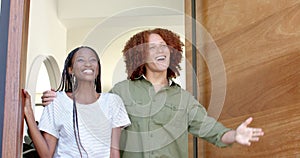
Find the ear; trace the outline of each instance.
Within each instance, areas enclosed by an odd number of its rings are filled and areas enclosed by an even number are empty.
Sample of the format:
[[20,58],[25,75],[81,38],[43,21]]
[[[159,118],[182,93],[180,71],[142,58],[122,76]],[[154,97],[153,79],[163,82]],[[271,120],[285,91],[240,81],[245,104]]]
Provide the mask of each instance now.
[[72,67],[69,67],[68,69],[68,73],[71,74],[73,73],[72,69],[73,71]]

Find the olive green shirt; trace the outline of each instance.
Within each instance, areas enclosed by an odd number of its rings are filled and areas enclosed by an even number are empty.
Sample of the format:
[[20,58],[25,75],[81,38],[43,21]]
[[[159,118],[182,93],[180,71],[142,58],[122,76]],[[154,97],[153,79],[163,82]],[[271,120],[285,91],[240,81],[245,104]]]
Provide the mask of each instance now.
[[123,100],[130,119],[132,124],[122,131],[120,143],[121,157],[124,158],[188,158],[188,132],[220,147],[226,146],[227,145],[221,142],[222,135],[230,129],[226,128],[211,117],[207,116],[206,109],[188,92],[184,90],[176,83],[170,80],[170,85],[163,88],[157,92],[155,92],[154,88],[150,82],[143,77],[138,78],[140,79],[134,81],[128,80],[123,81],[116,84],[111,91],[111,92],[119,95]]

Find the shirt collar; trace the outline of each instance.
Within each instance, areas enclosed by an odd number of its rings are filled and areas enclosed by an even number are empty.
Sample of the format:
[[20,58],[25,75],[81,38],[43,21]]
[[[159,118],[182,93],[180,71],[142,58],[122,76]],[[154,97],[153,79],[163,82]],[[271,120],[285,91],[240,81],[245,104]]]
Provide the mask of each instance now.
[[[169,78],[169,87],[174,86],[176,85],[180,87],[180,85],[178,85],[175,81],[174,82],[172,78]],[[137,79],[135,80],[143,79],[147,80],[146,76],[144,74],[140,76],[134,79]]]

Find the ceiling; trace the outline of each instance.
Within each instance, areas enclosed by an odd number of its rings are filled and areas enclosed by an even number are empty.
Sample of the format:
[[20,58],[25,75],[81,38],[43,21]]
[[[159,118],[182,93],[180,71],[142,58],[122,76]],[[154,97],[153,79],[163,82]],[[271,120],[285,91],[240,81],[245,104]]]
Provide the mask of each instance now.
[[178,17],[182,17],[184,14],[184,0],[57,0],[57,12],[59,18],[66,28],[78,27],[86,25],[93,25],[105,20],[110,19],[112,26],[116,26],[120,25],[120,20],[124,25],[129,21],[143,21],[145,18],[157,23],[159,21],[166,23],[170,25],[178,25],[178,20],[175,19]]

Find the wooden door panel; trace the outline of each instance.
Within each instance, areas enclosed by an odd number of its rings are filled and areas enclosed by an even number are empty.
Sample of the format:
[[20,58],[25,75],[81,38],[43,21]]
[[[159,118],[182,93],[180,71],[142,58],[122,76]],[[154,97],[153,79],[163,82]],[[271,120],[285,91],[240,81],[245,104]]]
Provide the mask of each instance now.
[[239,122],[243,121],[247,117],[251,115],[256,119],[252,123],[253,126],[259,126],[264,128],[265,135],[260,140],[260,142],[254,143],[249,147],[242,146],[238,144],[234,144],[232,147],[226,148],[218,148],[212,145],[207,143],[206,157],[216,158],[215,157],[221,158],[244,157],[254,158],[264,158],[268,157],[272,158],[276,157],[280,158],[293,157],[293,158],[300,157],[300,132],[299,128],[300,122],[300,103],[292,105],[274,108],[253,114],[249,114],[244,116],[234,118],[223,121],[224,125],[233,128],[237,127]]
[[[196,2],[196,18],[211,36],[214,40],[208,42],[203,38],[197,34],[197,44],[202,43],[206,43],[208,48],[212,42],[216,44],[223,59],[226,76],[226,90],[225,99],[220,116],[217,119],[229,127],[235,128],[249,116],[254,116],[253,126],[261,127],[265,130],[265,135],[260,142],[254,144],[250,147],[244,147],[237,145],[228,148],[222,149],[217,148],[210,144],[205,143],[204,147],[199,148],[200,157],[273,157],[300,157],[299,130],[300,126],[299,122],[300,88],[300,0],[292,0],[288,1],[282,0],[255,0],[251,1],[247,0],[225,0],[221,1],[213,0],[204,0]],[[197,55],[198,68],[197,72],[198,86],[198,97],[200,102],[207,108],[211,99],[216,96],[211,96],[212,75],[220,75],[221,71],[212,71],[208,69],[209,61],[214,62],[214,51],[205,50],[208,52],[198,52]],[[186,42],[186,57],[188,61],[192,61],[191,43]],[[190,30],[191,24],[186,21],[186,38],[190,38],[192,34]],[[191,16],[191,3],[186,0],[186,14]],[[192,80],[191,72],[187,74],[187,81]],[[187,84],[187,89],[192,91],[192,85]],[[201,32],[198,27],[196,32]],[[205,57],[200,56],[205,53]],[[203,60],[208,58],[211,60]]]
[[26,66],[28,29],[29,19],[30,0],[10,0],[10,13],[9,24],[8,41],[7,52],[2,52],[7,54],[7,58],[6,71],[5,95],[4,106],[3,127],[2,150],[2,158],[6,158],[21,157],[22,153],[23,131],[23,121],[24,123],[23,113],[21,93],[21,89],[25,88]]

